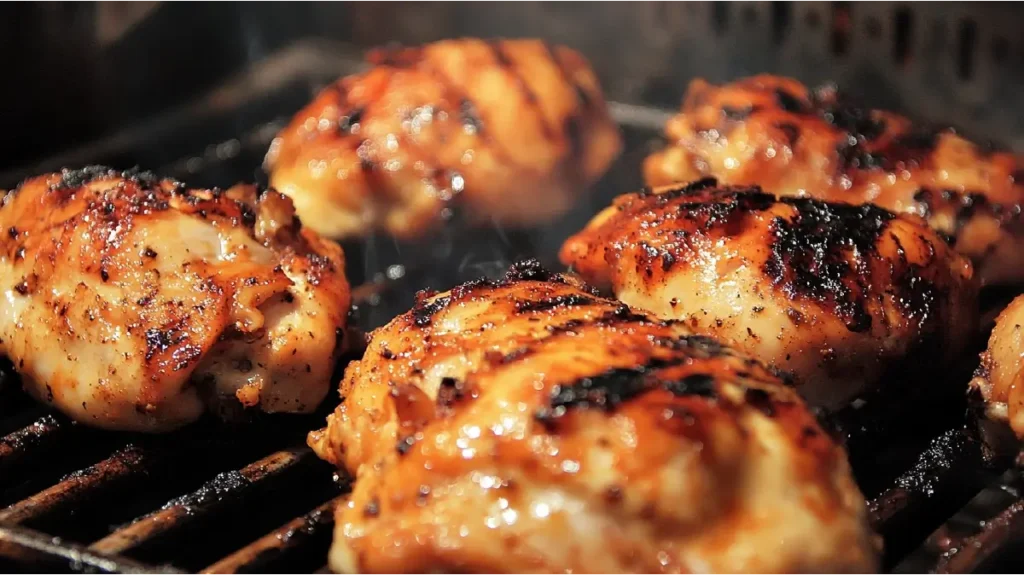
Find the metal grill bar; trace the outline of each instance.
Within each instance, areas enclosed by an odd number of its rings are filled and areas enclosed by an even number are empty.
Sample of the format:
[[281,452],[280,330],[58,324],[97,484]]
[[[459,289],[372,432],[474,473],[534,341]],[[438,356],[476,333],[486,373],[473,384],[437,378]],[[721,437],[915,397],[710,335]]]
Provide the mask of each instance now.
[[114,532],[89,546],[91,550],[107,554],[122,553],[216,510],[219,504],[229,497],[240,497],[260,482],[285,473],[301,465],[317,459],[310,449],[303,447],[275,452],[235,472],[222,473],[195,491],[170,502],[161,509],[137,520],[131,524]]
[[121,557],[111,557],[91,551],[80,545],[49,536],[27,528],[18,526],[0,526],[0,556],[12,558],[41,565],[53,565],[73,571],[120,573],[176,573],[180,572],[166,566],[152,566]]
[[985,563],[994,557],[996,553],[1007,548],[1006,544],[1024,535],[1024,479],[1019,469],[1011,469],[1003,474],[999,481],[980,492],[961,510],[929,536],[925,543],[896,567],[895,572],[904,573],[920,572],[924,570],[937,573],[963,573],[985,570]]
[[0,439],[0,474],[5,473],[25,457],[26,455],[48,450],[57,444],[64,435],[71,424],[67,419],[50,414],[40,418],[30,425],[11,433]]
[[10,506],[0,512],[0,524],[15,525],[51,512],[61,507],[69,507],[92,495],[96,490],[113,488],[121,480],[137,476],[145,472],[146,460],[143,451],[133,446],[129,446],[116,452],[110,457],[96,464],[68,476],[57,484]]
[[305,515],[292,520],[243,548],[204,569],[202,573],[236,573],[243,570],[251,572],[265,563],[268,559],[276,557],[288,550],[306,543],[311,536],[332,529],[334,522],[334,508],[348,497],[340,496],[321,505]]

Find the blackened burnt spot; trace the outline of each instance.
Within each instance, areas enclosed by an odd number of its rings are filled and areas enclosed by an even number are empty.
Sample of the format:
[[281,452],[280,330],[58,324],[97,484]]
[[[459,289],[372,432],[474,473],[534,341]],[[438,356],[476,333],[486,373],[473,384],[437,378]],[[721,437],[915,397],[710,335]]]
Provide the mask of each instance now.
[[599,375],[582,378],[570,384],[554,386],[548,405],[537,410],[534,415],[537,421],[548,427],[567,413],[569,409],[600,409],[610,413],[620,405],[642,394],[658,389],[663,389],[678,397],[694,396],[715,397],[714,379],[705,374],[694,374],[678,380],[661,380],[652,372],[686,362],[688,358],[681,356],[665,360],[652,358],[644,366],[611,369]]
[[11,226],[8,230],[8,234],[11,239],[16,239],[19,233],[18,229],[14,226]]
[[117,171],[112,168],[100,165],[94,165],[75,170],[66,169],[61,171],[61,180],[54,186],[50,189],[57,190],[77,189],[97,179],[113,176],[117,175]]
[[151,328],[146,331],[145,335],[147,348],[145,358],[148,363],[155,355],[165,352],[172,347],[179,344],[188,338],[188,333],[174,326],[166,328]]
[[777,88],[774,93],[776,102],[783,110],[793,113],[800,113],[804,111],[807,106],[805,102],[787,91],[780,88]]
[[656,194],[648,188],[644,188],[638,195],[641,197],[647,197],[652,195],[660,199],[668,200],[689,195],[718,186],[716,178],[704,178],[682,186]]
[[180,182],[167,178],[163,178],[150,171],[141,170],[140,168],[134,167],[122,172],[121,177],[132,182],[142,188],[147,189],[155,187],[163,180],[167,180],[176,190],[184,188]]
[[339,132],[346,135],[351,133],[354,127],[360,123],[365,111],[365,107],[356,107],[347,114],[339,118],[337,123]]
[[507,271],[504,277],[506,281],[528,280],[535,281],[551,281],[561,279],[557,275],[545,269],[537,259],[531,258],[530,259],[522,260],[512,264]]
[[905,264],[902,268],[894,273],[894,282],[896,301],[906,315],[912,318],[918,318],[923,321],[929,317],[934,309],[940,296],[939,291],[934,283],[922,276],[918,266]]
[[667,251],[662,252],[661,258],[662,266],[663,271],[669,271],[674,265],[676,260],[674,255],[670,252],[666,250]]
[[445,308],[450,302],[450,296],[438,297],[431,301],[418,303],[410,312],[415,326],[420,327],[424,327],[430,325],[433,319],[433,316]]
[[50,189],[54,191],[63,191],[76,189],[86,185],[98,179],[110,177],[119,177],[132,183],[144,189],[152,188],[158,185],[162,179],[151,172],[134,168],[120,172],[106,166],[94,165],[75,170],[64,169],[61,173],[61,180]]
[[845,139],[836,146],[836,152],[838,159],[840,170],[870,170],[882,168],[886,165],[886,157],[881,154],[869,151],[860,140],[852,137]]
[[728,354],[728,350],[718,341],[708,336],[695,334],[677,337],[657,337],[652,340],[656,345],[679,351],[684,349],[692,357],[703,359],[717,357]]
[[16,250],[14,256],[15,261],[19,261],[24,259],[26,249],[25,246],[19,246]]
[[934,209],[934,195],[931,190],[925,188],[921,188],[912,196],[919,209],[919,214],[924,218],[928,218],[932,213]]
[[693,374],[679,380],[675,380],[662,382],[661,387],[678,397],[682,397],[694,395],[711,398],[716,395],[715,380],[712,376],[706,374]]
[[756,388],[746,388],[744,395],[744,399],[747,404],[756,409],[768,417],[773,417],[776,412],[770,394],[762,389]]
[[796,146],[800,137],[800,128],[791,123],[778,123],[775,127],[783,132],[787,140],[788,145],[791,149]]
[[451,377],[445,377],[441,381],[438,391],[436,402],[436,406],[439,412],[443,415],[450,413],[458,404],[467,399],[472,399],[474,395],[464,381]]
[[956,214],[956,227],[959,231],[972,219],[978,210],[988,205],[988,200],[984,195],[976,193],[966,194],[958,194],[954,193],[960,202]]
[[[241,202],[237,202],[239,209],[243,225],[249,228],[254,227],[256,222],[256,214],[252,206],[247,203]],[[294,226],[294,220],[293,222],[293,228]]]
[[400,456],[404,456],[415,444],[417,440],[416,438],[416,434],[411,434],[399,439],[396,446],[396,451]]
[[549,310],[555,308],[574,306],[585,306],[595,303],[594,299],[585,295],[572,293],[534,301],[532,300],[520,300],[516,301],[515,306],[517,312],[522,313],[535,312]]
[[845,132],[859,140],[871,141],[877,138],[885,132],[886,125],[884,120],[874,117],[871,111],[867,109],[836,103],[822,108],[819,113],[820,117],[829,124]]
[[871,317],[864,306],[871,283],[870,266],[863,264],[866,260],[877,257],[877,240],[894,216],[890,212],[869,204],[859,205],[833,204],[807,199],[785,198],[781,200],[797,209],[791,219],[774,218],[770,224],[772,239],[769,256],[763,268],[775,287],[791,299],[806,298],[831,307],[833,313],[843,319],[850,331],[861,332],[871,328]]
[[556,325],[548,325],[544,328],[551,334],[556,334],[573,331],[585,324],[584,320],[578,319],[573,319],[564,323]]
[[614,309],[604,313],[593,322],[596,325],[615,325],[633,323],[646,323],[651,322],[651,318],[641,313],[635,312],[630,308],[624,304],[618,306]]

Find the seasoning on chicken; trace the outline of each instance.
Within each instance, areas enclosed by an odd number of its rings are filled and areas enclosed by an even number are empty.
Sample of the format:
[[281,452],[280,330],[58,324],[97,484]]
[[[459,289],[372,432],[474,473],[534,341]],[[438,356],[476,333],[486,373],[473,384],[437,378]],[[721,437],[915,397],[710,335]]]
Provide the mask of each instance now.
[[[970,385],[971,389],[979,394],[984,404],[984,411],[988,419],[1009,428],[1018,439],[1024,438],[1024,339],[1021,334],[1024,323],[1024,296],[1019,296],[999,314],[989,340],[987,350],[981,354],[981,362]],[[995,428],[990,438],[999,438],[1001,434]]]
[[0,288],[0,352],[12,360],[30,394],[86,424],[113,429],[163,432],[197,419],[206,408],[228,415],[246,405],[270,412],[308,412],[315,408],[326,394],[350,300],[341,248],[301,226],[289,199],[273,190],[259,194],[252,186],[236,186],[226,191],[188,189],[181,183],[147,174],[93,167],[34,177],[3,196],[0,210]]
[[594,284],[609,288],[626,304],[649,311],[662,318],[679,319],[696,332],[710,335],[771,365],[793,373],[804,397],[813,405],[832,409],[843,405],[885,376],[901,382],[911,373],[917,381],[941,369],[963,349],[976,326],[977,292],[970,262],[957,254],[917,216],[899,216],[869,204],[858,206],[794,198],[777,199],[755,187],[720,187],[710,178],[688,185],[677,185],[623,195],[562,246],[561,260]]
[[1015,156],[970,142],[949,129],[924,128],[895,113],[851,107],[832,86],[812,91],[792,79],[761,75],[716,87],[700,79],[692,82],[679,114],[670,120],[665,128],[670,147],[647,158],[644,168],[646,184],[653,186],[692,181],[709,176],[729,185],[760,185],[769,193],[851,203],[873,203],[891,211],[921,215],[961,253],[972,259],[982,285],[1024,282],[1024,224],[1020,215],[1024,196],[1024,167]]
[[471,222],[518,226],[546,221],[565,212],[591,182],[600,177],[621,149],[620,135],[608,112],[597,80],[583,56],[563,46],[551,47],[538,40],[487,41],[466,39],[443,41],[421,47],[373,51],[368,58],[373,67],[363,73],[346,77],[322,91],[276,138],[266,158],[272,186],[293,198],[303,222],[324,235],[342,239],[382,231],[401,239],[415,237],[458,212]]
[[341,572],[714,572],[869,571],[877,567],[863,499],[851,478],[844,452],[823,431],[796,393],[757,361],[742,357],[677,322],[659,321],[590,292],[568,277],[547,274],[534,261],[515,265],[501,281],[477,280],[438,294],[423,294],[414,308],[373,333],[364,358],[348,367],[341,389],[344,399],[324,430],[310,434],[310,443],[320,456],[349,470],[356,477],[353,496],[338,508],[330,566]]

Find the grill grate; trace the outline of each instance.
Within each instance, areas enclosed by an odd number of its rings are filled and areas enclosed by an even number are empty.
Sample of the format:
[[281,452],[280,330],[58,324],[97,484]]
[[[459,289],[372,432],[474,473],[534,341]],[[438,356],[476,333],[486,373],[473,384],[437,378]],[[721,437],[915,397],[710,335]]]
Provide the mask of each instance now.
[[[251,422],[229,425],[206,420],[179,432],[158,436],[120,434],[85,428],[33,404],[19,391],[9,366],[0,369],[0,504],[0,567],[102,572],[182,571],[231,572],[323,571],[331,536],[334,504],[344,499],[348,485],[304,445],[305,432],[322,425],[329,406],[310,416],[255,416]],[[989,458],[963,418],[967,411],[962,391],[973,364],[970,356],[945,385],[934,385],[923,398],[872,397],[831,418],[836,431],[847,440],[858,481],[869,500],[872,522],[886,543],[885,567],[899,572],[972,571],[1006,565],[1004,552],[1024,530],[1024,478],[1007,462]],[[306,45],[285,53],[227,84],[217,96],[137,131],[31,168],[29,172],[96,161],[122,167],[141,164],[198,185],[229,185],[240,179],[252,179],[273,134],[288,113],[303,104],[315,88],[352,65],[329,50]],[[617,194],[640,186],[639,165],[661,128],[665,112],[616,104],[612,109],[623,127],[627,150],[590,199],[558,223],[543,230],[443,232],[433,241],[410,246],[379,237],[346,246],[356,303],[355,323],[366,331],[410,307],[415,291],[428,286],[442,288],[485,274],[496,274],[517,257],[534,256],[552,265],[564,232],[580,228],[593,212]],[[930,416],[910,422],[899,414],[907,407]],[[9,184],[22,174],[5,174],[0,183]]]

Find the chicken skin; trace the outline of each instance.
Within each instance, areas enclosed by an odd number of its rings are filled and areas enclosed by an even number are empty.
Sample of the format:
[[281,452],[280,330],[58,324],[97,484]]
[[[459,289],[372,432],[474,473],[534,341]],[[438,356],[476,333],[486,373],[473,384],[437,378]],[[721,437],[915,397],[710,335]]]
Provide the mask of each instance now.
[[892,211],[920,215],[961,253],[972,259],[982,285],[1017,284],[1024,280],[1024,224],[1020,215],[1024,198],[1024,170],[1015,156],[975,144],[947,129],[923,128],[894,113],[850,107],[832,86],[812,91],[792,79],[761,75],[718,87],[698,79],[691,84],[679,114],[667,123],[668,148],[649,157],[643,166],[646,183],[652,186],[691,181],[710,176],[730,185],[760,185],[769,193],[851,203],[872,203]]
[[941,369],[963,349],[976,326],[977,292],[970,262],[957,254],[918,217],[900,216],[871,205],[834,204],[809,199],[777,198],[754,187],[720,187],[710,178],[688,185],[677,185],[623,195],[563,245],[559,258],[590,282],[611,289],[621,301],[664,318],[681,320],[696,332],[716,338],[775,367],[792,373],[804,397],[813,405],[830,409],[840,407],[888,374],[911,373],[920,381],[922,368]]
[[253,186],[237,186],[226,191],[189,189],[180,183],[147,174],[95,167],[35,177],[4,195],[0,207],[0,277],[0,352],[11,359],[29,393],[83,423],[104,428],[156,432],[178,427],[198,418],[207,407],[226,416],[247,405],[269,412],[307,412],[316,408],[327,392],[350,301],[341,248],[302,227],[288,198],[272,190],[259,195]]
[[272,186],[293,198],[302,221],[324,235],[343,239],[381,231],[398,238],[415,238],[458,211],[470,222],[496,222],[513,227],[543,222],[565,212],[588,184],[600,177],[621,149],[620,135],[609,115],[597,80],[585,59],[573,50],[535,40],[488,41],[465,39],[438,42],[421,47],[378,50],[369,55],[370,70],[341,79],[321,92],[274,140],[266,160]]
[[866,524],[865,504],[851,477],[845,454],[822,429],[795,392],[758,362],[739,355],[677,322],[661,321],[594,294],[571,278],[545,273],[534,261],[515,265],[503,279],[473,281],[441,294],[423,294],[414,308],[373,333],[364,358],[348,367],[341,389],[344,401],[310,443],[320,456],[349,470],[356,478],[352,499],[338,507],[330,567],[341,572],[694,572],[870,571],[876,567],[874,540]]
[[1024,338],[1022,338],[1022,325],[1024,325],[1024,296],[1019,296],[999,315],[990,337],[986,351],[981,354],[981,362],[970,385],[971,389],[979,393],[984,403],[984,412],[990,420],[1009,427],[1018,439],[1024,438]]

